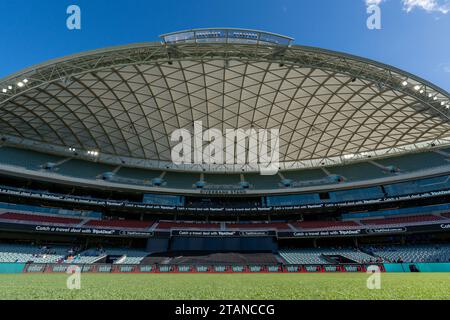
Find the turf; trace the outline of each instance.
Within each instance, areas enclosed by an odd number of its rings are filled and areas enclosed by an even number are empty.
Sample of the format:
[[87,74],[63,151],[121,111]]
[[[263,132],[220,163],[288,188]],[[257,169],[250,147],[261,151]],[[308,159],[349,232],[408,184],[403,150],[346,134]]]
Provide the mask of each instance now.
[[61,274],[32,274],[0,275],[0,299],[161,299],[212,299],[216,300],[227,299],[446,299],[450,299],[450,273],[424,273],[418,274],[394,273],[381,275],[381,290],[368,290],[366,284],[367,274],[359,274],[341,273],[339,274],[181,274],[81,274],[81,290],[69,290],[66,286],[67,275]]

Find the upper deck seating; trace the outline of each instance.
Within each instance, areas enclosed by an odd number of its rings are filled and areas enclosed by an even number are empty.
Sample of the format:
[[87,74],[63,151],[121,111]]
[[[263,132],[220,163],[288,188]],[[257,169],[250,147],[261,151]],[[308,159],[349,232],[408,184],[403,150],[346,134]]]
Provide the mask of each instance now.
[[78,178],[93,179],[101,178],[101,175],[106,172],[111,172],[117,167],[115,166],[88,161],[76,159],[72,159],[54,168],[54,171],[59,174],[70,176]]
[[446,190],[450,189],[450,178],[448,175],[444,176],[435,177],[415,180],[413,181],[402,182],[393,184],[385,185],[384,187],[386,191],[389,196],[398,196],[405,195],[418,194],[427,192],[436,191]]
[[165,187],[169,188],[192,189],[194,188],[194,184],[200,180],[200,174],[198,173],[177,172],[173,172],[167,171],[163,179],[164,182],[162,186]]
[[326,178],[326,174],[323,170],[319,169],[305,169],[301,170],[290,170],[281,172],[286,179],[290,179],[296,181],[321,180],[320,179]]
[[276,189],[280,187],[279,185],[281,182],[281,178],[277,175],[262,175],[258,173],[245,173],[244,176],[244,180],[250,184],[252,186],[257,189]]
[[359,181],[373,179],[382,178],[390,175],[384,172],[378,167],[368,162],[359,162],[355,163],[346,165],[331,167],[327,167],[327,170],[331,173],[337,175],[342,176],[348,181]]
[[19,166],[27,169],[34,170],[38,170],[47,163],[52,162],[56,162],[60,161],[64,159],[64,157],[60,157],[43,153],[38,152],[31,150],[21,149],[12,147],[4,146],[0,146],[0,164],[5,164]]
[[406,172],[411,172],[445,165],[449,164],[444,156],[441,155],[434,152],[423,152],[421,153],[412,153],[399,156],[382,159],[377,159],[376,162],[384,166],[393,166],[398,167],[401,171]]
[[161,174],[163,172],[154,170],[148,170],[140,168],[122,167],[116,172],[117,177],[121,177],[127,179],[131,179],[138,180],[143,182],[146,181],[151,182],[153,178],[158,178]]
[[206,187],[212,187],[229,186],[235,188],[240,188],[240,176],[237,174],[205,174],[204,176],[204,180],[206,183]]
[[267,206],[292,206],[310,204],[317,204],[322,202],[318,193],[316,194],[308,194],[290,195],[286,195],[266,196]]

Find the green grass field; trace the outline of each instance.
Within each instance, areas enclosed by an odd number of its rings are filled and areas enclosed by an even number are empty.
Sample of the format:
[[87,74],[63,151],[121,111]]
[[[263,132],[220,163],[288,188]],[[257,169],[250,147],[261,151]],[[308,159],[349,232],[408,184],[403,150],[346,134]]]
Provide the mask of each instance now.
[[419,274],[393,273],[381,275],[381,290],[369,290],[366,286],[367,274],[340,273],[337,274],[182,274],[83,274],[81,278],[81,290],[69,290],[66,286],[67,275],[61,274],[32,274],[0,275],[0,299],[213,299],[217,300],[224,299],[450,299],[450,273],[423,273]]

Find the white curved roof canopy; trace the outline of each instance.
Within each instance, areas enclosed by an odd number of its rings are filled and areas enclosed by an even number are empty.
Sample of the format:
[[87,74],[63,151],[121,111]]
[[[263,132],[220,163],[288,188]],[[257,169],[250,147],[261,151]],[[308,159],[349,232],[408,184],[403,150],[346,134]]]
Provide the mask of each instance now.
[[[74,148],[82,153],[92,150],[98,151],[100,161],[155,168],[159,167],[192,170],[200,170],[205,166],[173,167],[170,157],[170,134],[177,128],[192,128],[194,121],[202,121],[205,127],[221,129],[280,128],[280,157],[282,169],[309,167],[334,164],[361,159],[369,156],[376,157],[439,146],[450,142],[449,94],[426,81],[392,67],[349,55],[308,47],[259,43],[220,41],[220,38],[213,41],[179,41],[143,44],[93,51],[39,65],[13,75],[0,82],[0,134],[12,143],[51,152],[68,153]],[[217,171],[252,169],[246,166],[225,167],[208,165],[208,170]]]

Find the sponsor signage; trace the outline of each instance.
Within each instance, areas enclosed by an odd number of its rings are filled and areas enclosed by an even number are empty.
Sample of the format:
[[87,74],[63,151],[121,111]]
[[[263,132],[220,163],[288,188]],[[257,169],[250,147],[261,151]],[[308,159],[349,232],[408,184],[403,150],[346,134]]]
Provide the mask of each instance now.
[[[119,201],[100,199],[85,198],[78,196],[74,196],[52,193],[44,193],[36,191],[13,188],[14,187],[0,186],[0,194],[12,195],[23,197],[75,203],[82,204],[135,209],[156,210],[186,212],[253,212],[276,211],[298,210],[305,209],[316,209],[365,205],[387,202],[400,201],[419,199],[446,195],[450,194],[450,190],[434,191],[411,195],[372,199],[349,201],[330,203],[312,203],[308,204],[276,206],[260,208],[237,208],[215,207],[204,207],[200,208],[184,207],[176,205],[158,205],[135,202]],[[200,190],[200,193],[207,195],[214,195],[218,194],[226,196],[230,196],[248,193],[247,190]]]
[[[279,265],[216,265],[212,266],[202,265],[122,265],[102,264],[82,265],[60,264],[51,263],[47,264],[30,263],[24,266],[23,272],[32,273],[40,273],[44,272],[53,273],[64,273],[72,266],[78,266],[86,273],[128,273],[132,272],[141,273],[173,273],[210,272],[215,273],[234,272],[238,273],[247,272],[259,273],[261,272],[286,273],[307,272],[364,272],[369,265],[356,264],[350,265],[333,265],[327,264],[305,265],[286,265],[284,269]],[[384,271],[383,265],[379,264],[374,264]]]
[[380,228],[367,229],[364,231],[368,234],[374,234],[393,233],[404,233],[408,231],[406,227],[384,227]]
[[276,231],[218,231],[196,230],[172,230],[171,233],[172,236],[196,237],[266,237],[271,236],[276,237]]
[[363,229],[343,230],[321,231],[299,232],[278,232],[278,238],[310,238],[333,237],[358,236],[378,235],[387,234],[401,234],[409,232],[429,232],[450,231],[450,223],[444,223],[442,224],[435,224],[414,226],[398,227],[387,227],[373,228]]
[[236,195],[247,194],[247,191],[244,189],[230,189],[226,190],[214,189],[201,189],[200,192],[200,194],[207,195]]
[[358,236],[362,234],[364,230],[360,229],[356,229],[352,230],[340,230],[322,231],[318,231],[296,232],[279,232],[278,235],[279,238],[287,237],[292,238],[310,238],[327,237],[331,237],[354,236]]
[[334,230],[286,232],[279,232],[268,230],[249,230],[245,231],[233,230],[218,230],[214,231],[210,230],[172,230],[171,232],[159,231],[152,232],[114,229],[100,228],[89,228],[68,226],[40,225],[0,222],[0,230],[24,232],[35,232],[51,234],[83,235],[92,236],[108,236],[137,238],[166,237],[174,236],[183,237],[267,237],[290,238],[311,238],[334,237],[351,237],[388,234],[399,234],[417,232],[450,232],[450,223],[442,223],[401,227],[385,227],[361,229]]
[[47,233],[69,234],[80,235],[108,236],[121,236],[143,238],[153,237],[153,232],[137,231],[124,230],[114,229],[98,228],[82,227],[64,226],[44,225],[34,225],[14,223],[0,223],[0,229],[11,230]]

